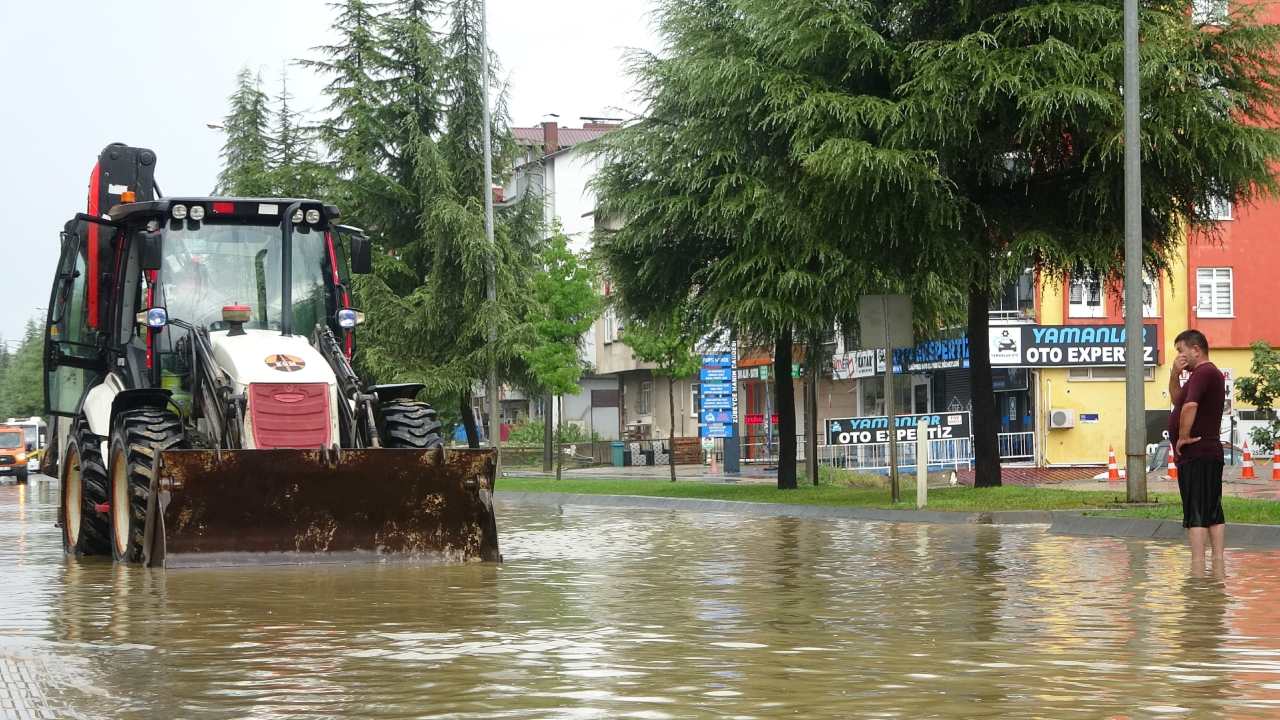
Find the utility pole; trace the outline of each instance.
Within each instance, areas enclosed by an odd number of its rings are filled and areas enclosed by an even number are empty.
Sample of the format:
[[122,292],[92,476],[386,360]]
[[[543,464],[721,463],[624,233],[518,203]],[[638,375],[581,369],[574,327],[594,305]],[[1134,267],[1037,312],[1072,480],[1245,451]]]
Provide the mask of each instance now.
[[484,222],[486,238],[489,250],[487,296],[492,308],[489,320],[488,339],[490,366],[488,394],[490,399],[489,426],[490,445],[495,449],[495,477],[500,477],[500,428],[497,368],[496,256],[497,252],[494,235],[494,218],[492,182],[491,122],[489,96],[490,81],[489,50],[487,43],[487,4],[485,0],[479,2],[480,11],[481,79],[483,106],[482,134],[484,177],[483,195],[485,215]]
[[885,408],[888,427],[888,458],[891,493],[891,502],[895,504],[900,501],[900,488],[897,453],[895,399],[893,379],[893,363],[888,301],[888,295],[883,295],[881,299],[885,330],[884,336],[885,364],[884,384],[885,390]]
[[1124,161],[1124,229],[1125,233],[1124,302],[1126,345],[1126,454],[1127,498],[1129,502],[1147,502],[1145,440],[1144,433],[1145,417],[1142,297],[1143,291],[1141,199],[1140,93],[1139,84],[1139,0],[1124,0],[1123,40],[1124,44],[1123,83],[1125,156]]

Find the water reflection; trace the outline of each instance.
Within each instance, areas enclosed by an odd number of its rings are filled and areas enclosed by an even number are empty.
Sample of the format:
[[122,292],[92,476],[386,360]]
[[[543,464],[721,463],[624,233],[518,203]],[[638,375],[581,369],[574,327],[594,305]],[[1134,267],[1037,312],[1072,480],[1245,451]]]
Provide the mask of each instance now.
[[1234,553],[1225,580],[1186,577],[1186,550],[1180,545],[1052,537],[1033,527],[941,527],[502,504],[505,565],[196,569],[165,573],[62,558],[54,526],[57,492],[0,486],[0,712],[0,716],[254,718],[313,717],[821,717],[1153,717],[1166,715],[1264,717],[1280,709],[1280,624],[1273,603],[1280,589],[1280,553]]

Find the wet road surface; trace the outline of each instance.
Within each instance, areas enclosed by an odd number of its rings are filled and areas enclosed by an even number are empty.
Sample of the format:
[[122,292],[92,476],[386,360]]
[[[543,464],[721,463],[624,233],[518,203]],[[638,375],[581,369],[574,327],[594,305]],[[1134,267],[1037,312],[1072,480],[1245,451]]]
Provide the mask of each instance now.
[[47,481],[0,489],[0,717],[37,718],[608,718],[1085,717],[1273,717],[1280,713],[1280,553],[1231,553],[1226,581],[1187,578],[1187,550],[1170,543],[1048,536],[1042,527],[932,526],[707,515],[676,511],[498,505],[504,564],[269,567],[154,571],[62,557],[56,527],[57,485]]

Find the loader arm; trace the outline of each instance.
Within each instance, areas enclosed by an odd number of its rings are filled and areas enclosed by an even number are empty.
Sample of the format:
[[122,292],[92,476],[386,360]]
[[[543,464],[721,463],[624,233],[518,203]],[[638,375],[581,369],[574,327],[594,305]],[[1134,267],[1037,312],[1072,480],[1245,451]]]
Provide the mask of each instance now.
[[171,323],[187,331],[194,389],[211,434],[211,440],[214,447],[233,449],[242,447],[243,440],[238,429],[243,425],[239,401],[233,395],[232,387],[216,364],[207,332],[178,319],[172,319]]
[[340,426],[349,431],[353,447],[380,447],[381,443],[378,434],[373,402],[377,397],[362,391],[359,378],[341,348],[332,330],[328,327],[316,325],[313,342],[334,373],[340,396],[347,401],[338,404]]

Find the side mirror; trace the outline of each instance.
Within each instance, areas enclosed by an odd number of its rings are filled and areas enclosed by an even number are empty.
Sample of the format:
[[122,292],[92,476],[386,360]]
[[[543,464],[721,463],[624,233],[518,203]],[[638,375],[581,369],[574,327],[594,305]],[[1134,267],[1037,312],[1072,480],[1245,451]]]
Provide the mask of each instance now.
[[149,232],[144,230],[138,233],[137,238],[140,245],[140,265],[143,270],[159,270],[162,265],[162,250],[161,235],[160,231]]
[[351,270],[353,274],[370,274],[372,271],[371,242],[368,237],[362,234],[351,234],[350,239],[350,254]]

